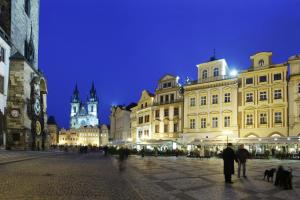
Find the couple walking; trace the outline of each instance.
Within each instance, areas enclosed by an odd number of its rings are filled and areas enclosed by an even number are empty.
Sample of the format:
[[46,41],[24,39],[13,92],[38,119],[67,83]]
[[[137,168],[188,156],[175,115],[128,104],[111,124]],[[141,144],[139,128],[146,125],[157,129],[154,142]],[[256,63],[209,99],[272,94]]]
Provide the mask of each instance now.
[[249,152],[245,149],[243,144],[240,145],[238,151],[235,153],[234,151],[231,143],[228,143],[227,147],[223,152],[224,168],[225,182],[228,183],[233,183],[231,179],[232,174],[234,174],[234,162],[235,160],[238,164],[238,178],[240,178],[241,167],[242,169],[243,167],[243,177],[246,178],[246,161],[249,157]]

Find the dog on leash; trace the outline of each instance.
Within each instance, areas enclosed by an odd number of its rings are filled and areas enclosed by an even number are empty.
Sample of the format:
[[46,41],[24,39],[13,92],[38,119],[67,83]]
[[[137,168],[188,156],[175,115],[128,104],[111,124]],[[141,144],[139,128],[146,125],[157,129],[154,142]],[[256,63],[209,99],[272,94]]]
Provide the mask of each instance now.
[[274,173],[277,171],[275,170],[277,169],[273,168],[269,170],[265,170],[264,175],[264,179],[263,177],[264,181],[267,176],[267,180],[269,183],[270,179],[273,183],[273,179]]
[[292,184],[292,169],[290,168],[289,170],[285,170],[282,166],[279,166],[276,174],[275,185],[276,186],[278,186],[284,189],[293,189]]

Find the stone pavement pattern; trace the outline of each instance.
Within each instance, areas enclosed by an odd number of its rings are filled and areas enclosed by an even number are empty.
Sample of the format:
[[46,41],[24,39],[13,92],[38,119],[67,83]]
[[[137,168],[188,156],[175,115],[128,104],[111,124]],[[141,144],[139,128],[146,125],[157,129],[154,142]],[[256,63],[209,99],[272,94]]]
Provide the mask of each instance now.
[[[30,200],[41,199],[51,200],[70,199],[99,199],[103,200],[110,199],[126,199],[130,200],[141,199],[147,200],[154,199],[170,199],[174,200],[179,199],[210,199],[214,200],[221,199],[272,199],[276,200],[283,199],[287,200],[292,199],[299,199],[300,195],[300,161],[258,160],[250,160],[248,164],[248,179],[238,179],[234,176],[233,181],[236,182],[232,185],[225,185],[222,170],[222,160],[218,159],[203,160],[181,157],[177,158],[173,157],[147,157],[143,158],[135,156],[131,156],[127,161],[127,169],[122,172],[118,172],[118,163],[116,159],[106,158],[97,153],[82,154],[74,153],[62,154],[18,162],[9,163],[0,165],[0,200],[21,200],[26,199]],[[264,170],[277,166],[280,164],[292,167],[294,176],[294,190],[283,190],[276,188],[273,184],[262,180]]]
[[53,151],[14,151],[0,150],[0,164],[11,162],[12,162],[29,159],[41,157],[57,154],[58,154],[63,152]]
[[[218,199],[270,199],[274,200],[285,199],[300,199],[300,161],[261,160],[249,160],[248,165],[248,179],[243,178],[239,179],[233,175],[234,184],[230,185],[224,184],[223,169],[223,164],[221,159],[198,160],[200,159],[180,157],[179,158],[171,157],[147,157],[143,158],[139,157],[132,157],[128,160],[127,169],[123,176],[127,178],[134,186],[141,196],[145,199],[199,199],[204,200],[209,199],[213,200]],[[282,165],[286,167],[292,167],[293,171],[293,178],[294,190],[282,190],[274,186],[273,184],[263,180],[264,170],[279,166],[277,165]]]
[[141,199],[133,189],[112,165],[111,159],[102,157],[97,153],[86,154],[70,153],[69,154],[59,155],[48,157],[0,165],[0,200],[20,200],[18,199],[38,200],[51,199],[60,200],[64,199],[69,200],[73,200],[99,199],[103,200],[114,199],[126,199],[130,200]]

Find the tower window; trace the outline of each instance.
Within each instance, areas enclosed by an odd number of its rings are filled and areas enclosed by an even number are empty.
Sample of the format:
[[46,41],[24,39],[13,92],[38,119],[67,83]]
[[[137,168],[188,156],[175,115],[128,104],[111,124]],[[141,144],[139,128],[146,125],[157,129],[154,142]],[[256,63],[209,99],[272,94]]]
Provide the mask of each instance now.
[[219,75],[219,69],[218,68],[214,68],[214,77],[220,76]]
[[94,106],[91,106],[91,112],[94,112]]
[[202,73],[202,79],[207,79],[208,75],[207,69],[206,71],[205,69]]
[[73,112],[76,113],[77,111],[75,105],[73,108]]
[[262,59],[260,60],[259,60],[258,64],[259,62],[259,66],[262,66],[260,67],[264,66],[264,60]]
[[28,15],[26,16],[30,16],[30,11],[31,7],[30,0],[25,0],[25,6],[24,4],[25,13]]
[[5,63],[5,49],[2,47],[0,47],[0,62],[3,61],[1,62]]

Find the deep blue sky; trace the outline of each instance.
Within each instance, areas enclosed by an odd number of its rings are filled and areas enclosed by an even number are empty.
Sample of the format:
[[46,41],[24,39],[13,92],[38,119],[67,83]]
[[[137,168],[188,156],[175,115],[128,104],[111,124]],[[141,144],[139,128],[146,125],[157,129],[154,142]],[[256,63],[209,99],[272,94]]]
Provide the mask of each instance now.
[[40,19],[40,35],[39,64],[48,79],[48,115],[54,115],[60,126],[69,127],[70,99],[76,81],[80,90],[81,97],[85,100],[94,79],[100,101],[100,122],[109,124],[110,105],[115,104],[125,104],[138,101],[142,90],[147,89],[153,92],[156,86],[157,80],[167,72],[181,77],[181,82],[188,76],[196,79],[197,71],[195,65],[208,60],[215,47],[217,58],[226,58],[229,66],[241,69],[249,68],[249,56],[259,51],[273,51],[273,62],[285,62],[289,56],[300,52],[300,0],[170,0],[41,0]]

